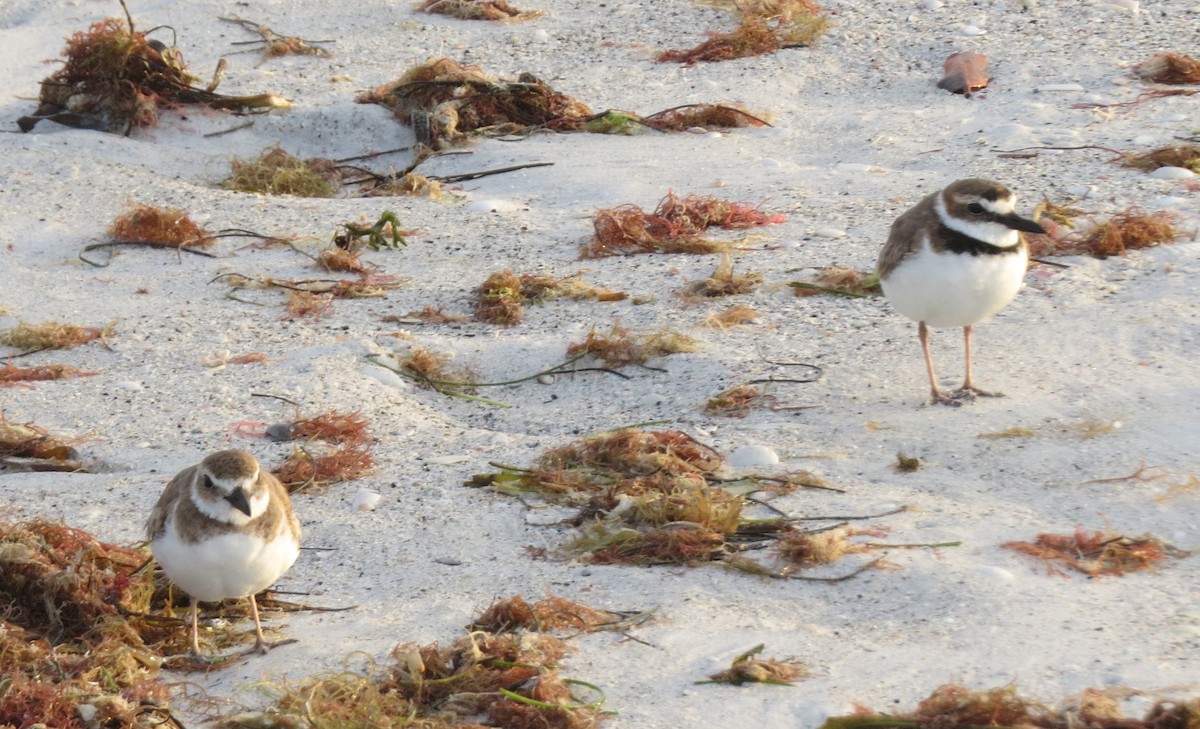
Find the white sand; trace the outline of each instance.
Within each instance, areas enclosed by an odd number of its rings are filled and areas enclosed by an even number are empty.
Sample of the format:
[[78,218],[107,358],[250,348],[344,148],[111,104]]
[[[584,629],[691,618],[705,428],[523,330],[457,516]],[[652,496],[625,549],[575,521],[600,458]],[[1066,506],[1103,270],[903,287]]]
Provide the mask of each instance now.
[[[1200,12],[1195,0],[1138,3],[968,2],[831,2],[834,27],[814,48],[694,68],[652,63],[656,51],[699,43],[705,30],[732,27],[730,14],[680,1],[528,0],[546,15],[529,23],[496,25],[417,16],[406,2],[132,0],[139,28],[170,24],[193,71],[202,76],[249,34],[216,18],[233,12],[305,38],[337,38],[332,59],[231,56],[224,93],[280,92],[296,109],[256,118],[252,129],[205,139],[240,120],[194,108],[164,115],[161,125],[126,138],[41,123],[33,133],[0,135],[0,327],[49,319],[116,328],[110,350],[96,345],[24,358],[20,364],[65,363],[100,372],[99,376],[0,390],[5,417],[84,439],[83,452],[107,465],[98,475],[0,474],[0,514],[60,518],[115,542],[134,543],[165,479],[214,448],[246,447],[271,466],[292,447],[229,434],[234,422],[288,420],[291,407],[249,395],[268,391],[301,402],[304,414],[357,408],[371,421],[379,466],[374,476],[294,501],[308,544],[337,550],[305,553],[279,585],[317,603],[360,606],[350,613],[296,615],[273,623],[299,642],[200,681],[232,706],[260,703],[256,681],[338,669],[351,650],[383,659],[397,642],[449,641],[495,596],[554,594],[609,609],[657,609],[659,620],[634,632],[646,645],[603,633],[579,639],[566,673],[604,687],[615,727],[811,727],[857,702],[882,710],[908,709],[944,681],[983,689],[1015,682],[1024,693],[1051,703],[1091,686],[1192,692],[1200,681],[1200,561],[1171,561],[1158,572],[1095,580],[1055,576],[999,544],[1079,527],[1158,536],[1186,550],[1200,545],[1196,490],[1164,501],[1169,487],[1200,471],[1199,272],[1195,240],[1109,260],[1067,259],[1069,270],[1035,269],[1014,304],[976,331],[977,380],[1009,395],[957,409],[921,406],[927,391],[914,328],[880,299],[794,298],[786,283],[829,263],[870,269],[893,217],[953,178],[983,175],[1009,184],[1026,215],[1043,194],[1059,201],[1086,188],[1080,207],[1103,216],[1133,206],[1178,210],[1183,229],[1196,231],[1200,193],[1185,181],[1158,180],[1111,164],[1103,151],[1042,152],[1035,160],[999,159],[995,149],[1092,144],[1139,152],[1196,132],[1200,97],[1172,97],[1110,112],[1071,109],[1076,102],[1132,101],[1143,89],[1126,68],[1158,51],[1196,52]],[[878,520],[894,542],[963,541],[958,549],[891,551],[895,568],[834,585],[762,579],[713,567],[690,569],[600,567],[530,560],[526,545],[557,547],[571,532],[514,499],[460,485],[493,461],[527,466],[543,449],[604,429],[660,418],[726,453],[748,443],[774,448],[786,469],[812,469],[848,493],[800,492],[773,502],[790,515],[866,514],[905,504],[908,512]],[[481,141],[421,167],[429,175],[540,161],[556,165],[463,184],[460,200],[268,198],[217,190],[232,155],[249,156],[276,142],[298,155],[341,157],[410,144],[413,136],[381,107],[354,104],[353,96],[441,54],[508,78],[526,70],[592,106],[648,113],[683,103],[734,101],[773,118],[774,128],[717,134],[540,135],[521,142]],[[75,258],[132,201],[185,208],[207,228],[241,227],[324,242],[339,223],[391,211],[421,233],[403,250],[367,254],[383,271],[409,280],[385,299],[338,301],[327,319],[283,322],[281,293],[241,292],[262,307],[227,299],[220,272],[302,278],[320,275],[296,252],[219,243],[217,260],[125,248],[102,270]],[[717,257],[679,255],[577,260],[595,208],[631,203],[650,208],[670,189],[756,202],[790,214],[787,223],[760,230],[736,266],[765,275],[765,287],[738,300],[764,313],[758,326],[721,332],[701,326],[705,316],[735,301],[687,305],[675,292],[712,272]],[[669,326],[701,339],[703,351],[656,361],[666,372],[631,369],[629,381],[598,373],[486,391],[512,408],[497,409],[417,389],[364,362],[366,356],[416,344],[452,354],[495,382],[561,363],[567,345],[617,320],[638,332]],[[0,68],[8,123],[27,113],[66,36],[121,9],[101,0],[6,0],[0,7]],[[530,309],[521,325],[397,326],[380,319],[435,304],[460,313],[488,272],[586,272],[587,281],[655,299],[649,305],[562,301]],[[810,362],[826,369],[822,381],[775,391],[801,412],[756,411],[744,420],[708,417],[697,409],[715,392],[753,377],[796,375],[765,360]],[[817,674],[793,688],[692,685],[759,641],[768,655],[804,659]],[[993,85],[970,100],[935,89],[944,57],[959,49],[989,56]],[[950,329],[935,336],[935,356],[949,384],[961,376],[961,337]],[[202,357],[262,351],[270,363],[207,369]],[[1142,463],[1158,468],[1159,480],[1084,483],[1129,474]],[[384,496],[373,513],[350,508],[359,486]],[[1116,421],[1120,429],[1085,440],[1071,426]],[[1032,438],[986,440],[975,435],[1017,427],[1038,431]],[[913,475],[892,470],[898,450],[927,464]],[[857,555],[816,574],[840,574],[867,559]],[[1036,91],[1047,84],[1077,84],[1081,92]],[[1140,716],[1146,698],[1125,707]]]

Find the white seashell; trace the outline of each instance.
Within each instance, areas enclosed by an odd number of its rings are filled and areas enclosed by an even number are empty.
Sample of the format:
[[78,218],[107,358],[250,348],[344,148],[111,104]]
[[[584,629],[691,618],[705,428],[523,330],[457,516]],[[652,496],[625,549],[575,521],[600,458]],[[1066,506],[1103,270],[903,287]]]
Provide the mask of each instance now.
[[470,456],[458,454],[454,455],[436,456],[425,459],[427,463],[438,465],[450,465],[464,462],[470,460]]
[[960,34],[971,37],[978,36],[988,33],[986,30],[974,25],[965,25],[960,28]]
[[1153,179],[1168,180],[1177,180],[1190,179],[1195,177],[1195,173],[1185,167],[1163,166],[1152,171],[1147,175]]
[[1042,93],[1065,92],[1082,92],[1087,91],[1082,85],[1075,83],[1058,83],[1054,84],[1044,84],[1036,87],[1036,91]]
[[128,391],[138,391],[143,389],[143,385],[141,383],[134,381],[122,381],[115,383],[115,387]]
[[373,511],[381,498],[381,494],[365,489],[359,489],[355,496],[353,503],[353,508],[358,511]]
[[847,237],[847,232],[840,229],[829,227],[820,227],[813,230],[813,235],[823,238],[836,239]]
[[727,462],[731,467],[744,469],[777,465],[780,459],[775,451],[767,446],[759,444],[749,444],[736,449],[727,456]]

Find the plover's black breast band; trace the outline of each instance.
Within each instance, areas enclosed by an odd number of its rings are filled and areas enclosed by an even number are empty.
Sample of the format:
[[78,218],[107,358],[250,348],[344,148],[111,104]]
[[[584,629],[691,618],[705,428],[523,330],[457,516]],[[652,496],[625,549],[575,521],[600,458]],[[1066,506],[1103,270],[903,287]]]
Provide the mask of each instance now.
[[1022,250],[1020,246],[1003,247],[994,245],[977,239],[948,227],[944,224],[940,224],[936,234],[947,250],[956,253],[967,253],[973,256],[986,255],[994,255],[1017,254]]

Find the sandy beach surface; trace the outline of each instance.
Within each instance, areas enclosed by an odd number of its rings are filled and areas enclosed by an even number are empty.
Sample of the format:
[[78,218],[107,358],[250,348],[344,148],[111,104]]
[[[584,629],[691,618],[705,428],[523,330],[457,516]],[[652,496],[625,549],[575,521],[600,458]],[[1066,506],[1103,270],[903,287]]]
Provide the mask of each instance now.
[[[978,689],[1014,684],[1026,695],[1052,704],[1088,688],[1130,688],[1123,706],[1137,716],[1159,695],[1194,695],[1200,680],[1200,561],[1172,558],[1156,570],[1114,578],[1056,574],[1001,544],[1079,528],[1157,537],[1185,551],[1200,547],[1200,491],[1176,487],[1200,475],[1200,287],[1200,178],[1168,179],[1120,166],[1102,149],[1040,150],[1026,158],[1000,157],[998,150],[1095,145],[1134,153],[1176,143],[1200,129],[1200,96],[1170,96],[1127,107],[1075,108],[1132,101],[1149,88],[1128,70],[1157,52],[1198,50],[1200,7],[1195,0],[828,2],[831,29],[813,47],[695,67],[653,62],[658,51],[696,45],[707,31],[733,28],[731,12],[685,1],[526,0],[542,16],[520,23],[470,22],[419,14],[406,2],[131,0],[136,23],[179,47],[198,76],[228,57],[223,93],[280,93],[295,108],[252,117],[253,127],[213,137],[245,120],[194,106],[164,113],[159,124],[124,137],[41,122],[30,134],[0,134],[0,328],[51,320],[113,329],[104,345],[24,356],[18,364],[70,363],[96,376],[0,389],[3,417],[79,440],[81,454],[102,464],[93,474],[0,472],[0,518],[52,517],[124,545],[140,542],[147,513],[169,477],[216,448],[245,447],[270,467],[294,447],[239,433],[238,423],[287,421],[296,411],[265,393],[295,401],[303,412],[358,411],[369,420],[377,466],[368,477],[293,498],[308,550],[278,585],[326,605],[358,605],[352,612],[277,616],[271,626],[300,641],[224,671],[190,677],[231,711],[264,703],[258,683],[339,670],[352,651],[384,660],[397,643],[451,641],[495,597],[556,595],[601,609],[656,611],[627,637],[603,631],[578,638],[564,673],[603,687],[612,727],[814,727],[856,705],[904,711],[950,680]],[[893,543],[961,542],[961,547],[886,550],[887,565],[838,583],[767,579],[724,568],[604,566],[531,558],[528,547],[556,550],[576,533],[565,510],[462,485],[494,463],[528,466],[545,450],[587,435],[650,421],[688,434],[754,471],[810,470],[845,492],[798,490],[770,502],[788,516],[896,514],[869,521]],[[1068,268],[1033,267],[1017,300],[975,332],[976,379],[1008,396],[952,408],[930,406],[915,326],[880,298],[796,297],[788,284],[834,264],[870,271],[895,216],[952,180],[977,175],[1006,183],[1026,216],[1040,199],[1069,200],[1099,220],[1132,207],[1175,214],[1177,243],[1110,258],[1062,257]],[[424,175],[448,175],[542,161],[552,164],[447,186],[446,198],[269,197],[220,189],[234,157],[252,157],[274,144],[303,157],[342,158],[414,144],[413,132],[380,106],[355,103],[355,96],[441,55],[511,80],[526,71],[594,108],[650,112],[699,101],[737,103],[772,122],[767,128],[628,136],[540,133],[521,139],[479,139],[420,165]],[[405,284],[380,298],[337,300],[324,318],[286,318],[280,290],[233,290],[220,275],[322,277],[295,248],[221,240],[210,259],[141,248],[118,248],[104,269],[77,258],[133,202],[182,208],[207,229],[249,228],[315,252],[340,224],[393,211],[411,234],[407,247],[364,255]],[[787,214],[785,223],[713,236],[737,241],[735,268],[764,277],[753,294],[696,302],[679,294],[721,262],[715,255],[646,255],[580,260],[595,210],[631,203],[650,209],[669,191],[707,194]],[[627,379],[592,371],[485,390],[503,408],[424,390],[367,360],[420,346],[451,355],[488,383],[521,378],[564,362],[568,345],[617,324],[642,333],[668,328],[698,339],[699,349],[624,370]],[[67,36],[122,9],[104,0],[5,0],[0,6],[0,115],[10,130],[28,113]],[[490,272],[565,274],[630,295],[619,302],[557,300],[529,307],[521,324],[429,324],[406,315],[430,306],[470,316],[474,292]],[[769,656],[802,659],[814,674],[792,687],[694,685],[758,642]],[[785,410],[755,409],[742,419],[705,414],[707,398],[748,379],[797,378],[797,361],[822,368],[819,381],[772,386]],[[331,58],[232,55],[252,35],[217,18],[234,13],[302,38],[334,40]],[[943,60],[956,50],[990,58],[991,86],[968,99],[936,88]],[[948,385],[962,376],[961,334],[936,330],[933,350]],[[760,312],[749,326],[710,328],[705,318],[736,303]],[[873,551],[803,573],[837,577],[881,555]],[[261,352],[266,362],[211,368],[204,359]],[[382,495],[373,512],[352,508],[360,487]],[[401,154],[371,160],[373,170],[405,167]],[[920,458],[919,471],[897,472],[897,453]],[[1147,465],[1150,478],[1120,480]],[[1022,437],[984,438],[1016,428]]]

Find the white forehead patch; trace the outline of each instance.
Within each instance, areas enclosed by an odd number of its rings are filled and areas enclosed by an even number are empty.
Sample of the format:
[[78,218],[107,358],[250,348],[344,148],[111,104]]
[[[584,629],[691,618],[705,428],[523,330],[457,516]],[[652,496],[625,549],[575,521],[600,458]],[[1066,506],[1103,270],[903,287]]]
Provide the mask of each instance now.
[[1012,214],[1015,210],[1015,197],[1011,195],[1000,198],[994,201],[982,199],[978,202],[987,210],[995,214],[1004,215]]

